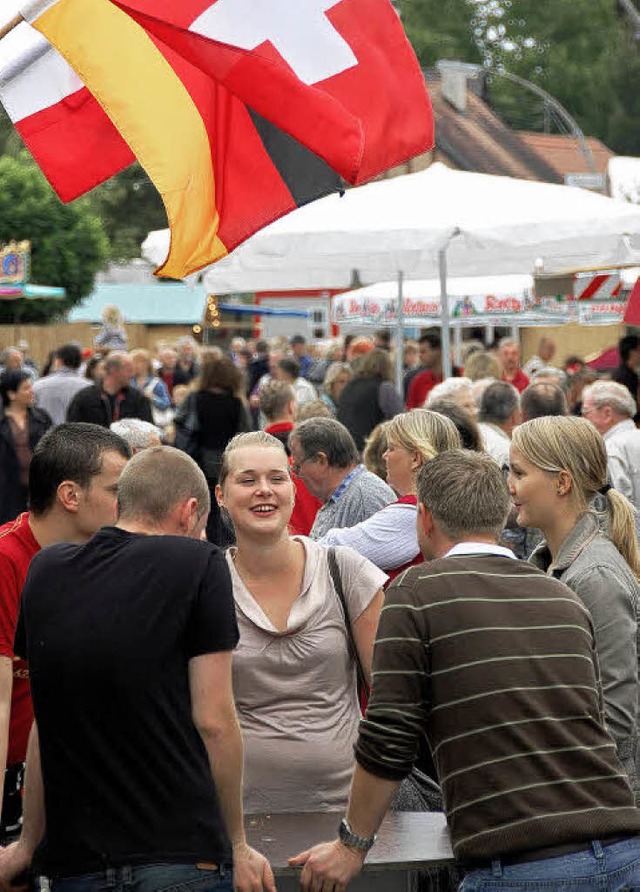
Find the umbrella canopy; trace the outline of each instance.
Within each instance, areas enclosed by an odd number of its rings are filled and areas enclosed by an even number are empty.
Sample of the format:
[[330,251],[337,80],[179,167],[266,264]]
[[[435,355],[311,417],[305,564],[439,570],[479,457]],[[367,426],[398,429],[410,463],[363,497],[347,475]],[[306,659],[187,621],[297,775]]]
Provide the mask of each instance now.
[[[640,264],[640,207],[576,188],[453,170],[437,162],[424,171],[376,182],[316,201],[290,214],[262,230],[206,272],[205,285],[214,294],[275,289],[348,288],[356,270],[362,282],[386,281],[401,272],[408,278],[430,278],[439,276],[439,252],[447,248],[447,268],[450,275],[467,276],[531,273],[559,274],[577,270]],[[157,263],[163,261],[168,245],[168,231],[151,233],[143,245],[143,255]]]

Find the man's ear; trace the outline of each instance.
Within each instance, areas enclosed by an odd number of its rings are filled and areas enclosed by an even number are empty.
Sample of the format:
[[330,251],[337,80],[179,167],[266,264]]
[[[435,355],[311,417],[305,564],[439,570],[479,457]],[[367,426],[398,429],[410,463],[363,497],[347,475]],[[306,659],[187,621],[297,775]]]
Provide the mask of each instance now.
[[329,463],[327,454],[322,451],[318,451],[313,457],[317,464],[325,468],[329,467]]
[[194,496],[185,500],[179,507],[177,518],[178,528],[182,534],[190,534],[195,528],[199,520],[198,507],[197,499]]
[[81,492],[79,485],[73,481],[65,480],[58,485],[57,492],[57,499],[65,510],[73,513],[77,513],[79,506]]
[[418,512],[419,522],[425,536],[429,537],[433,529],[434,524],[432,514],[422,503],[418,502]]

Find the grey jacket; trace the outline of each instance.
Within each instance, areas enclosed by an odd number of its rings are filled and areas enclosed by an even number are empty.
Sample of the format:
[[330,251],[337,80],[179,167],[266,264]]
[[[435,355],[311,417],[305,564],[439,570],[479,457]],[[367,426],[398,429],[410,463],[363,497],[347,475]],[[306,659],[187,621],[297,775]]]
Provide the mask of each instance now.
[[637,724],[639,715],[638,658],[640,652],[639,627],[640,603],[640,586],[631,569],[608,537],[601,532],[601,522],[596,512],[590,511],[582,515],[562,544],[557,561],[553,565],[547,544],[543,541],[529,558],[533,564],[566,584],[579,596],[592,617],[603,689],[607,725],[617,745],[619,757],[629,777],[638,802],[637,765]]

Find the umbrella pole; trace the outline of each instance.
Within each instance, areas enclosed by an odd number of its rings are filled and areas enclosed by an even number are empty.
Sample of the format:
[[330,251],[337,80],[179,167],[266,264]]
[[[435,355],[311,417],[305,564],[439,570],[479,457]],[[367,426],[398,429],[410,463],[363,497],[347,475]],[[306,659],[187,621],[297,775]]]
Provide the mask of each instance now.
[[399,394],[403,397],[404,391],[404,371],[403,342],[404,320],[403,274],[403,272],[399,270],[397,282],[398,286],[398,303],[396,317],[396,336],[395,340],[396,346],[396,386]]
[[446,246],[440,249],[438,257],[439,263],[440,292],[441,310],[441,342],[442,372],[443,378],[447,378],[451,376],[452,370],[450,332],[450,323],[449,306],[447,290],[447,267],[446,256],[448,241]]

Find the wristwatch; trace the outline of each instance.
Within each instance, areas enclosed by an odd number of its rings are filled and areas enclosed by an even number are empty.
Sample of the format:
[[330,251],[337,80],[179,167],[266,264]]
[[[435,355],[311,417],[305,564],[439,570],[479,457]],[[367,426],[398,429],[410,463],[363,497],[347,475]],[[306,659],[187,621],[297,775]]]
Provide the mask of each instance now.
[[355,849],[359,851],[368,852],[372,847],[377,839],[375,834],[370,838],[361,837],[353,831],[345,817],[340,821],[339,830],[339,840],[346,846]]

